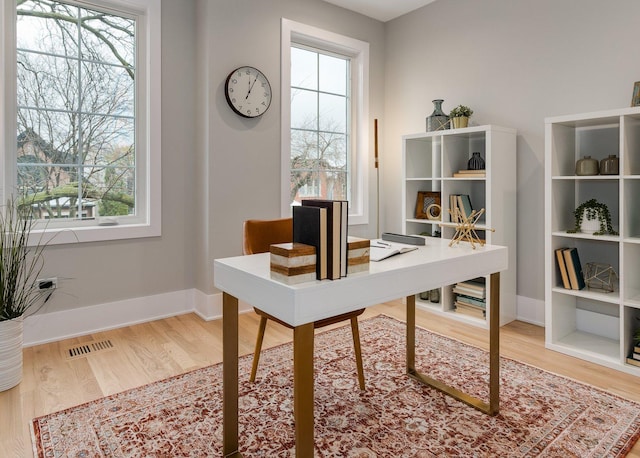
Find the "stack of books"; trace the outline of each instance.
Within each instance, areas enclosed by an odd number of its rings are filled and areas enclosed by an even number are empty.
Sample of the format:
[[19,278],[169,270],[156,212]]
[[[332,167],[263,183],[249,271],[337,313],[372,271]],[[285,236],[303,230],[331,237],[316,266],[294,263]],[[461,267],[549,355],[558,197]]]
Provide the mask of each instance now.
[[577,248],[560,248],[555,250],[557,264],[562,282],[564,288],[569,289],[580,290],[585,287],[585,282],[581,264]]
[[462,169],[457,172],[453,173],[453,177],[456,178],[485,178],[486,176],[486,170],[470,170]]
[[317,280],[330,279],[334,280],[347,276],[348,266],[348,248],[347,244],[348,218],[348,202],[339,200],[302,199],[302,205],[293,207],[293,242],[305,244],[315,247],[316,259],[316,276]]
[[476,278],[476,279],[460,282],[454,285],[453,292],[455,295],[455,312],[483,319],[486,317],[486,284],[484,278]]
[[634,345],[633,353],[627,358],[626,362],[629,364],[640,367],[640,346],[636,345],[635,347]]
[[452,213],[450,216],[452,222],[456,222],[453,218],[453,213],[457,211],[466,218],[470,217],[473,210],[470,199],[470,196],[466,194],[452,194],[449,196],[450,204],[449,202],[450,209]]

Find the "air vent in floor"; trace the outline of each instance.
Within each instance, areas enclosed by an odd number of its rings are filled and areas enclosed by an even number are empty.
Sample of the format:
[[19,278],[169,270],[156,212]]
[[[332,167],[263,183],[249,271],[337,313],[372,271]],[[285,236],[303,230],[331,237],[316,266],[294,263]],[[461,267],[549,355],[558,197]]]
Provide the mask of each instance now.
[[89,354],[93,354],[101,351],[113,349],[115,347],[110,340],[103,340],[105,341],[92,342],[71,347],[67,350],[66,354],[68,359],[76,358],[85,356]]

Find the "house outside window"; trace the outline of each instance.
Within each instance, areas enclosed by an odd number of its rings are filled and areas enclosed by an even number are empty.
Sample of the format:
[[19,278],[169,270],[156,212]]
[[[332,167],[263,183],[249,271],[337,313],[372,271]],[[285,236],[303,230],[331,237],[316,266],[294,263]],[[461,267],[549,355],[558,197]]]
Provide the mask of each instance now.
[[303,198],[319,198],[349,201],[349,224],[363,224],[367,221],[368,73],[368,44],[363,42],[302,24],[283,19],[282,36],[282,139],[283,215],[291,214],[291,205],[299,205]]
[[[23,210],[29,209],[32,217],[43,222],[42,229],[49,233],[74,231],[73,240],[87,241],[159,235],[160,114],[151,112],[151,104],[159,104],[160,0],[134,0],[127,2],[78,2],[54,0],[13,1],[15,6],[12,24],[15,28],[14,54],[3,59],[12,64],[5,80],[5,93],[13,91],[15,104],[7,103],[5,132],[12,132],[13,144],[4,160],[5,197],[14,196]],[[53,243],[64,243],[68,237],[53,237]],[[155,90],[158,100],[149,97]],[[158,69],[158,74],[153,76],[152,68]],[[3,24],[11,23],[5,16]]]

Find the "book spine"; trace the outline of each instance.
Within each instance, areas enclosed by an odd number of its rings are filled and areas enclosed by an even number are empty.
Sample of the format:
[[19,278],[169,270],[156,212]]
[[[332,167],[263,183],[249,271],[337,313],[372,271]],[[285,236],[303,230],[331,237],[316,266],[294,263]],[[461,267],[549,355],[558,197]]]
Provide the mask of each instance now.
[[557,260],[557,264],[564,288],[567,289],[571,289],[571,285],[569,280],[568,273],[563,254],[563,252],[566,248],[555,249],[556,258]]
[[572,289],[576,290],[580,290],[584,288],[585,284],[578,253],[576,248],[568,248],[563,251],[563,255],[565,262],[571,287]]

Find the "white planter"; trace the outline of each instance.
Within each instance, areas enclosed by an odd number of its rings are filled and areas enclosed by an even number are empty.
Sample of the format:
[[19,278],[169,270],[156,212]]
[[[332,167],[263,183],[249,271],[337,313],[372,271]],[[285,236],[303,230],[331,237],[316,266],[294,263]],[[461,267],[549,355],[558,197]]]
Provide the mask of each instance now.
[[596,209],[596,217],[592,220],[587,219],[586,210],[583,214],[581,221],[581,232],[583,233],[592,234],[600,230],[600,222],[598,212]]
[[12,320],[0,321],[0,391],[5,391],[19,384],[22,378],[23,356],[22,350],[23,342],[23,317]]

